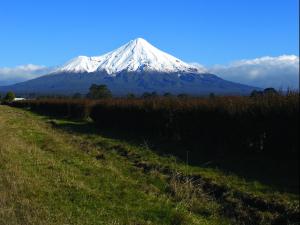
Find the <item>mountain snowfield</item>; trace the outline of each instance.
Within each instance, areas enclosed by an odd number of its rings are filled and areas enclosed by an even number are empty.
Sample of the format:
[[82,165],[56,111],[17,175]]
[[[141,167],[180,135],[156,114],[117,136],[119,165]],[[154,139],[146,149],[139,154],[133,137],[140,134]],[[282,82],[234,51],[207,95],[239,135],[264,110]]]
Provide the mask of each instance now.
[[101,56],[87,57],[89,56],[80,56],[73,59],[46,75],[27,81],[4,87],[0,87],[1,92],[11,90],[24,95],[29,93],[44,94],[63,94],[71,95],[75,93],[87,94],[89,87],[93,84],[106,84],[115,96],[123,96],[132,93],[139,95],[145,92],[156,92],[160,94],[168,92],[175,94],[183,93],[193,95],[207,95],[212,92],[216,94],[248,94],[252,91],[257,88],[224,80],[213,74],[209,73],[200,67],[186,63],[177,58],[158,49],[142,38],[138,38],[131,41],[117,49]]
[[132,40],[119,48],[104,55],[92,57],[82,56],[77,57],[71,60],[61,67],[54,72],[87,72],[89,73],[99,71],[105,71],[107,74],[114,75],[119,72],[123,71],[134,72],[132,71],[139,72],[151,71],[162,72],[203,72],[197,67],[184,62],[179,59],[172,56],[164,52],[153,46],[148,42],[140,37],[136,39]]

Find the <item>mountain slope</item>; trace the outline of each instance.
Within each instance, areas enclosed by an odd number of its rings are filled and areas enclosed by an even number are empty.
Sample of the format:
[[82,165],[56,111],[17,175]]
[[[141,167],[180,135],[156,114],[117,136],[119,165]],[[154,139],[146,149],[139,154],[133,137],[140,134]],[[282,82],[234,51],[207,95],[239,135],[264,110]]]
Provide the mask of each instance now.
[[140,94],[147,91],[154,91],[160,93],[170,92],[175,94],[184,93],[195,95],[205,95],[213,92],[217,94],[248,94],[256,88],[223,80],[215,75],[203,73],[200,68],[186,63],[158,49],[142,39],[138,38],[129,42],[117,49],[104,55],[94,57],[80,56],[68,62],[48,75],[21,83],[6,87],[1,87],[0,91],[12,90],[19,93],[58,94],[72,94],[76,92],[87,93],[88,89],[93,83],[100,84],[106,84],[112,91],[114,95],[125,95],[130,92],[131,93]]
[[256,88],[232,82],[226,81],[214,75],[210,74],[184,73],[165,73],[149,72],[145,73],[127,72],[121,72],[112,77],[104,73],[97,72],[93,73],[63,73],[53,74],[10,86],[0,88],[0,91],[4,92],[11,90],[21,94],[26,93],[49,94],[65,94],[70,95],[77,92],[86,94],[91,84],[106,84],[115,96],[121,96],[130,93],[138,94],[139,95],[145,92],[155,92],[162,94],[166,92],[170,92],[174,94],[184,93],[194,95],[206,95],[210,93],[220,94],[241,95],[248,94]]

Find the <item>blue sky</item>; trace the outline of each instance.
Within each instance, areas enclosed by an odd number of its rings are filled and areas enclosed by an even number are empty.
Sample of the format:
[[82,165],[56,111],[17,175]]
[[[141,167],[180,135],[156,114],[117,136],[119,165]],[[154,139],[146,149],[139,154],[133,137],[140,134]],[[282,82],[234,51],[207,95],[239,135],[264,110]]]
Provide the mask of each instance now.
[[0,0],[0,67],[11,67],[28,63],[50,66],[61,64],[73,57],[80,55],[100,55],[116,48],[130,40],[139,37],[143,37],[157,47],[187,62],[198,62],[205,65],[222,64],[241,59],[249,59],[264,56],[276,56],[284,54],[292,54],[299,55],[299,23],[298,0],[163,0],[140,1],[134,0],[127,1],[123,0],[98,1],[94,0],[50,0],[46,1],[36,0],[19,1],[15,0]]

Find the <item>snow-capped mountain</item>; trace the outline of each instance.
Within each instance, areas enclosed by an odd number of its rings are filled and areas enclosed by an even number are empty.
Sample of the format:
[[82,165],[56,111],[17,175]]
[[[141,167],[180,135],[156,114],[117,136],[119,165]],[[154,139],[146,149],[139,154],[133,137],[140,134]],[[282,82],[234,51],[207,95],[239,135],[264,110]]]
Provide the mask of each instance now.
[[183,93],[195,95],[206,95],[212,92],[218,94],[247,94],[256,88],[224,80],[213,74],[209,74],[198,66],[192,65],[184,62],[158,49],[150,44],[141,37],[131,41],[117,49],[104,55],[91,57],[83,56],[76,57],[47,75],[10,86],[0,87],[0,91],[12,90],[19,93],[58,94],[73,94],[77,92],[85,94],[93,83],[98,84],[106,84],[114,95],[125,95],[129,93],[140,94],[154,91],[160,94],[167,92],[175,94]]
[[71,60],[61,67],[55,72],[87,72],[89,73],[99,71],[99,72],[104,71],[108,74],[114,75],[119,72],[123,71],[132,72],[143,72],[147,71],[168,72],[201,72],[198,67],[188,64],[164,52],[153,46],[148,42],[142,38],[138,38],[131,41],[117,49],[106,54],[101,56],[96,56],[92,57],[82,56],[77,57]]

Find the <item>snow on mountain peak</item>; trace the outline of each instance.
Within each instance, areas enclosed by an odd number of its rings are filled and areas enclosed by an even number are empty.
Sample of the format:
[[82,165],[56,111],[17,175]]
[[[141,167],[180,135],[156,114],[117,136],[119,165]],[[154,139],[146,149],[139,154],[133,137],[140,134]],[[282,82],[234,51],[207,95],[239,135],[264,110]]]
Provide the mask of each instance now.
[[122,71],[135,72],[149,71],[164,72],[199,72],[197,67],[184,62],[160,50],[153,46],[145,40],[141,38],[138,38],[131,41],[115,50],[101,56],[96,56],[92,57],[82,56],[77,57],[71,60],[57,70],[56,72],[88,72],[105,71],[109,74],[114,74]]
[[94,61],[91,57],[83,56],[79,56],[75,58],[74,58],[66,63],[65,65],[57,69],[59,70],[56,71],[62,72],[60,71],[71,72],[92,72],[96,71],[98,66],[98,62]]

